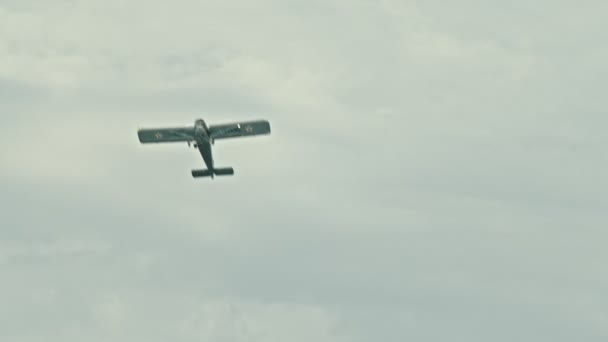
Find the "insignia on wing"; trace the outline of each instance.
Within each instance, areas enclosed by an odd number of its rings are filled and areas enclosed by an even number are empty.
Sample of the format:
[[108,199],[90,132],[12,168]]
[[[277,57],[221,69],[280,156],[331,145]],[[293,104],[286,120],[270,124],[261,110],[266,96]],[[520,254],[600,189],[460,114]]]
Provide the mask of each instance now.
[[245,126],[245,131],[249,133],[250,133],[254,130],[253,129],[251,126],[247,126],[246,128]]
[[161,132],[157,132],[155,135],[156,139],[161,139],[163,138],[163,134]]

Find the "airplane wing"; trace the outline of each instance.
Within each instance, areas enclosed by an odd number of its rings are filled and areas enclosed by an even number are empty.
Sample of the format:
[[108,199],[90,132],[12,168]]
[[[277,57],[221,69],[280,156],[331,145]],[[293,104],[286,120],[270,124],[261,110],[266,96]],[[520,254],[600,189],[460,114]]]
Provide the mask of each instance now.
[[176,142],[186,142],[194,140],[194,127],[178,127],[176,128],[160,128],[142,129],[138,130],[138,136],[141,143],[153,143]]
[[209,126],[209,132],[211,139],[220,139],[238,137],[252,136],[257,135],[270,134],[270,125],[268,121],[264,120],[260,120],[258,121],[243,122],[237,123],[232,123],[219,125]]

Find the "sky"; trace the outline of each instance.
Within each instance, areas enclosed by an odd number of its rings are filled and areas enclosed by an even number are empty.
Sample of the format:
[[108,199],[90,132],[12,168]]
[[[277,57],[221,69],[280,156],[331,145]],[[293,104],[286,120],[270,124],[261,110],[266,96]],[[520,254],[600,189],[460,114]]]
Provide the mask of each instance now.
[[[0,0],[0,340],[17,342],[46,341],[266,341],[366,342],[371,341],[605,341],[608,337],[607,176],[608,38],[607,1],[480,1],[312,0],[208,1],[178,0],[169,2],[56,0],[43,2]],[[235,167],[235,177],[193,180],[189,170],[203,166],[199,153],[183,144],[141,145],[137,139],[137,128],[190,125],[199,117],[209,124],[264,119],[272,124],[272,135],[217,142],[214,148],[215,165]]]

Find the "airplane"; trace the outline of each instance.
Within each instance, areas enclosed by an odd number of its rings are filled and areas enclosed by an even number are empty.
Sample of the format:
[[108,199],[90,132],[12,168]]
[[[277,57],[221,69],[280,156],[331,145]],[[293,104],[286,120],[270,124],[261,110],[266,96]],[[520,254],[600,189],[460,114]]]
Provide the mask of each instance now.
[[231,123],[208,126],[203,119],[196,119],[193,126],[161,128],[144,128],[138,130],[139,141],[143,144],[156,143],[181,142],[187,142],[188,146],[192,146],[198,149],[208,169],[191,170],[193,178],[206,177],[211,177],[212,179],[217,175],[234,175],[234,170],[232,167],[220,168],[215,167],[212,152],[212,147],[217,139],[253,136],[270,134],[270,122],[263,120]]

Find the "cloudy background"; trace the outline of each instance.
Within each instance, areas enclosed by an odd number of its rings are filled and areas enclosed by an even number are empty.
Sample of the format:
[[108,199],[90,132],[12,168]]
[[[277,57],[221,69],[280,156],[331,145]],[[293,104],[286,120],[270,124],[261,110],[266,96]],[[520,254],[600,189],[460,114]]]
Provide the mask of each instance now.
[[[608,2],[604,1],[398,1],[328,0],[194,1],[0,1],[0,337],[2,341],[604,341],[608,338],[607,157]],[[236,167],[236,177],[193,181],[189,170],[201,166],[200,155],[184,145],[141,146],[137,140],[137,128],[189,124],[200,117],[211,123],[268,118],[274,128],[271,136],[216,143],[216,164]]]

